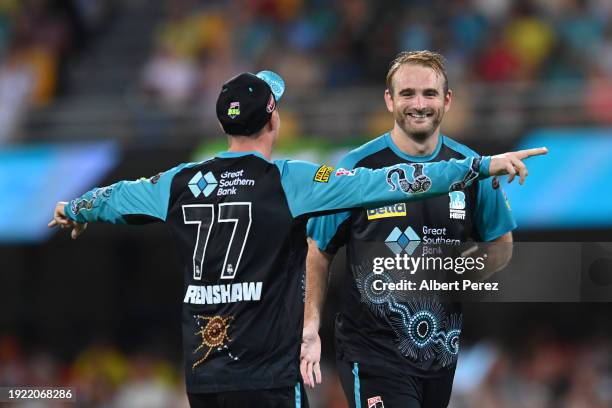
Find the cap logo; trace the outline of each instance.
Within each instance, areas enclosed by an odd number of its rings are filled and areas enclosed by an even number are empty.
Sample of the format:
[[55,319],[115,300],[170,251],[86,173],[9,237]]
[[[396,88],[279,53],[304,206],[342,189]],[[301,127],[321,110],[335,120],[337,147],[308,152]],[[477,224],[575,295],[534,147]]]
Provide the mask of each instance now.
[[227,112],[228,116],[232,119],[234,119],[240,115],[240,103],[238,102],[231,102],[229,108]]
[[269,100],[267,104],[266,109],[267,113],[270,113],[274,111],[276,104],[273,94],[270,94]]

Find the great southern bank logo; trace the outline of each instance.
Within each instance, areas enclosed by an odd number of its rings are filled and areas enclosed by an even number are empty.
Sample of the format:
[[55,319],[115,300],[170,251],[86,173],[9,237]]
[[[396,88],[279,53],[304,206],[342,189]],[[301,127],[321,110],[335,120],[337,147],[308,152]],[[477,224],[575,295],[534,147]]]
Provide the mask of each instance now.
[[409,226],[403,232],[397,227],[395,227],[386,239],[385,243],[393,253],[398,255],[404,252],[411,256],[422,241],[414,230]]
[[201,171],[198,171],[189,182],[188,186],[191,191],[196,198],[203,193],[206,198],[214,191],[218,184],[218,183],[212,172],[210,171],[203,176]]

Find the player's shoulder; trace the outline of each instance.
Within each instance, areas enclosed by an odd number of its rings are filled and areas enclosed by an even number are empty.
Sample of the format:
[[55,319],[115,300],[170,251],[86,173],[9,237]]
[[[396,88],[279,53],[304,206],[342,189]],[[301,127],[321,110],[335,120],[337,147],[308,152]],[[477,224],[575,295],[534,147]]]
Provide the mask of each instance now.
[[177,174],[184,170],[190,169],[198,167],[202,167],[213,162],[215,158],[209,158],[202,160],[198,161],[188,162],[181,163],[167,171],[172,173]]
[[163,172],[158,174],[155,178],[159,178],[160,177],[168,182],[172,182],[182,178],[183,175],[190,177],[193,176],[186,172],[194,169],[202,171],[205,171],[206,167],[204,167],[214,159],[205,159],[205,160],[181,163]]
[[308,161],[291,159],[276,159],[272,162],[278,169],[281,175],[282,176],[286,176],[289,172],[294,173],[298,173],[311,170],[320,166],[314,163]]
[[466,157],[476,157],[481,156],[477,152],[465,145],[447,136],[442,135],[442,142],[444,146]]
[[387,133],[386,133],[362,145],[357,148],[352,150],[345,155],[340,161],[339,165],[343,167],[354,167],[358,163],[369,156],[379,152],[384,149],[388,147],[385,137],[386,137]]

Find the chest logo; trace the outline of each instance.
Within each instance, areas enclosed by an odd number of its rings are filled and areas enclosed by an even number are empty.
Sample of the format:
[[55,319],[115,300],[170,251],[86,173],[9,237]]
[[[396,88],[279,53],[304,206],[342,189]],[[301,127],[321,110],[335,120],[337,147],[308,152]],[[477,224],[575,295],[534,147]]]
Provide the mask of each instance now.
[[370,220],[393,217],[406,216],[406,203],[398,203],[398,204],[376,208],[366,210],[367,214],[367,219]]
[[454,219],[465,220],[465,209],[466,205],[465,200],[465,193],[462,191],[454,191],[449,193],[449,218]]
[[406,172],[403,168],[397,167],[392,169],[387,172],[387,184],[391,187],[390,191],[395,191],[397,188],[393,176],[397,173],[397,182],[399,185],[400,190],[407,194],[413,194],[425,192],[429,190],[431,186],[431,179],[423,173],[424,164],[416,163],[414,164],[408,164],[408,166],[412,166],[414,169],[412,182],[408,181],[406,176]]
[[403,231],[396,226],[385,240],[385,243],[390,250],[398,256],[404,252],[411,256],[415,251],[421,242],[421,239],[411,226],[409,226]]
[[218,183],[212,172],[210,171],[203,176],[201,171],[198,171],[189,182],[188,186],[191,191],[196,198],[203,193],[206,198],[214,191],[218,184]]

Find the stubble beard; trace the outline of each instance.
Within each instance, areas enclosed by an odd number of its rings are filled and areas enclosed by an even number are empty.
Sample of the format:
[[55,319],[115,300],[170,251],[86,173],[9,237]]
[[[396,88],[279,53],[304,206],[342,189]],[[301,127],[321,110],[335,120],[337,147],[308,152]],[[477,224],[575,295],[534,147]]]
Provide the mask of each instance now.
[[441,123],[444,116],[444,109],[435,109],[431,121],[431,127],[415,129],[410,127],[409,122],[410,119],[407,113],[395,111],[394,115],[396,124],[399,126],[408,137],[418,142],[423,142],[433,135],[435,131]]

